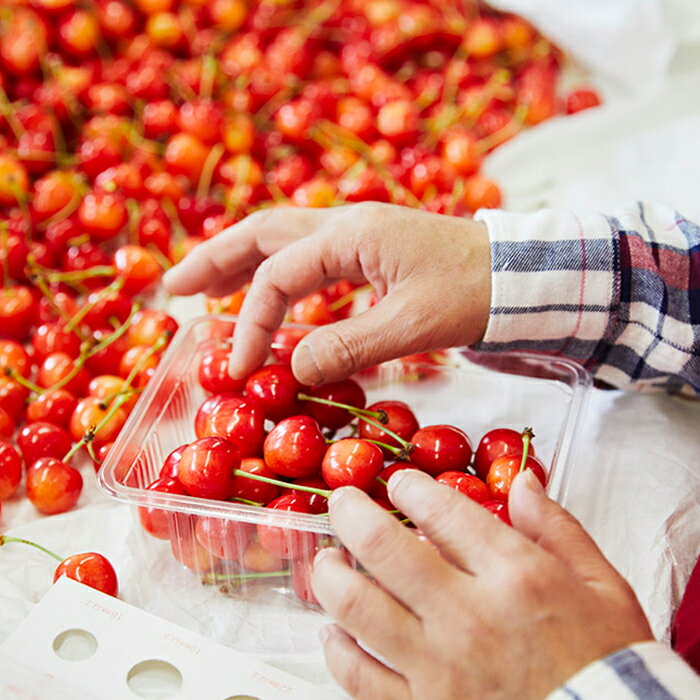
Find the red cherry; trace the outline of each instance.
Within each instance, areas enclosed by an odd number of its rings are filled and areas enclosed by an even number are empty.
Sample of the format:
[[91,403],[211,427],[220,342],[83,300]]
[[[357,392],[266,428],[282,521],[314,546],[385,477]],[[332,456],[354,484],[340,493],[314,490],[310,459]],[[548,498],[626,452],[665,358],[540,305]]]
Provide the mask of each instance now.
[[215,143],[220,137],[220,133],[223,122],[223,111],[220,104],[210,99],[199,99],[192,102],[184,102],[179,109],[179,124],[183,131],[192,134],[205,143]]
[[[399,401],[379,401],[366,408],[370,411],[384,412],[387,419],[386,423],[373,419],[373,423],[381,424],[407,442],[419,429],[418,421],[408,405]],[[360,418],[359,425],[359,434],[360,438],[375,440],[394,447],[402,447],[402,445],[384,431]],[[386,457],[393,457],[392,453],[387,450],[383,450]]]
[[291,564],[291,582],[293,591],[299,600],[307,604],[318,607],[319,603],[315,595],[311,584],[312,566],[312,562],[301,560],[294,560]]
[[[194,423],[195,433],[198,438],[205,437],[206,422],[209,416],[219,402],[225,398],[229,398],[236,395],[232,394],[221,394],[212,396],[205,400],[199,408],[196,414]],[[240,396],[237,398],[244,398]]]
[[[347,379],[342,381],[309,388],[305,393],[310,396],[348,405],[363,409],[366,404],[366,395],[358,383],[351,379]],[[343,427],[352,421],[356,417],[344,409],[310,401],[304,401],[302,405],[305,412],[315,419],[321,426],[333,430]]]
[[4,376],[0,376],[0,406],[12,416],[18,416],[22,414],[25,402],[29,394],[29,390],[12,380]]
[[27,465],[31,465],[40,458],[49,457],[61,460],[71,448],[71,438],[63,428],[48,422],[36,422],[24,426],[18,434],[17,443]]
[[113,446],[115,442],[109,442],[102,445],[95,450],[95,458],[91,460],[96,473],[98,473],[100,469],[106,460],[109,455],[109,453]]
[[178,323],[170,316],[164,312],[152,309],[144,309],[135,314],[127,332],[127,339],[130,347],[139,346],[152,346],[164,335],[171,337],[175,334],[178,329]]
[[77,358],[80,353],[81,342],[77,335],[72,331],[67,329],[65,324],[60,322],[48,322],[37,327],[32,337],[32,346],[34,350],[34,355],[37,361],[42,361],[46,356],[56,352],[64,353],[72,358]]
[[154,254],[142,246],[126,245],[118,248],[114,255],[114,265],[117,277],[124,279],[124,291],[129,294],[137,294],[152,286],[161,276],[162,268]]
[[0,340],[0,374],[9,372],[17,374],[24,377],[29,377],[32,363],[29,356],[24,348],[20,343],[10,340]]
[[[72,438],[76,441],[80,440],[96,426],[100,425],[111,411],[111,407],[104,403],[103,399],[93,396],[87,396],[79,401],[70,420],[69,428]],[[115,441],[128,416],[124,407],[120,405],[106,423],[94,435],[92,440],[94,447],[98,448],[103,445]]]
[[481,505],[491,512],[495,517],[503,522],[507,525],[512,525],[508,511],[508,505],[506,501],[498,500],[490,500],[481,503]]
[[[406,469],[416,469],[412,464],[405,462],[395,462],[384,467],[379,473],[372,488],[369,493],[376,500],[382,503],[390,504],[387,488],[381,481],[387,483],[392,475],[398,471]],[[389,509],[393,509],[393,505],[389,505]]]
[[213,393],[236,392],[243,389],[245,382],[241,380],[236,380],[231,377],[228,370],[228,363],[230,355],[230,351],[223,349],[218,349],[205,353],[202,358],[198,372],[198,377],[200,384],[204,389]]
[[593,88],[585,87],[581,87],[571,91],[565,98],[565,110],[567,114],[573,114],[600,105],[601,101],[599,95]]
[[313,476],[319,472],[327,448],[325,439],[316,421],[310,417],[301,415],[287,418],[279,422],[268,435],[265,440],[263,449],[265,462],[272,471],[281,476],[295,478]]
[[144,134],[147,138],[156,139],[169,136],[179,130],[177,123],[177,116],[178,110],[174,103],[168,99],[148,102],[143,109],[141,117],[144,130]]
[[124,203],[120,196],[105,191],[96,191],[85,196],[77,212],[78,220],[95,241],[99,242],[110,239],[119,234],[127,221],[127,211]]
[[179,464],[183,454],[188,445],[187,443],[178,447],[168,454],[159,473],[159,479],[177,479],[179,471]]
[[202,437],[218,437],[228,439],[236,446],[242,457],[255,457],[261,454],[265,435],[264,425],[265,421],[265,415],[257,401],[234,396],[222,399],[213,407],[206,420],[202,432]]
[[[494,499],[501,500],[507,500],[513,480],[520,470],[523,455],[522,448],[520,453],[501,456],[494,460],[490,466],[486,481]],[[524,469],[531,469],[535,474],[544,487],[546,484],[546,472],[541,462],[535,457],[528,453]]]
[[[109,266],[111,261],[107,255],[99,247],[92,243],[85,243],[78,246],[70,246],[63,257],[62,266],[66,272],[81,272],[97,266]],[[83,279],[80,283],[89,288],[96,288],[104,285],[105,281],[109,281],[109,276],[96,276]]]
[[57,426],[63,429],[67,429],[70,419],[77,404],[77,400],[75,396],[65,389],[56,389],[41,394],[28,404],[26,411],[26,417],[27,423],[46,422]]
[[436,481],[444,484],[462,493],[476,502],[481,503],[492,499],[491,492],[485,483],[477,477],[463,472],[453,471],[446,471],[436,477]]
[[[85,366],[93,375],[115,375],[119,373],[122,358],[128,349],[124,335],[112,340],[112,341],[102,349],[92,354],[86,361]],[[96,345],[114,334],[114,328],[105,327],[95,329],[92,334],[93,341]]]
[[190,495],[198,497],[221,500],[226,500],[231,497],[233,489],[233,471],[240,466],[240,453],[233,443],[225,439],[217,437],[206,437],[197,440],[190,444],[184,451],[178,467],[178,478]]
[[[317,535],[311,532],[294,529],[258,524],[257,529],[258,539],[263,547],[269,552],[283,559],[295,559],[310,558],[315,550]],[[266,507],[271,509],[299,513],[310,513],[308,494],[285,494],[271,502]]]
[[84,322],[93,329],[110,327],[112,319],[116,319],[120,324],[125,322],[132,309],[132,302],[128,295],[119,290],[107,288],[95,289],[88,295],[85,304],[89,309],[84,316]]
[[192,571],[199,573],[203,573],[208,571],[216,564],[211,554],[199,544],[191,530],[178,528],[172,531],[170,540],[171,552],[176,560]]
[[4,408],[0,408],[0,440],[8,440],[12,438],[16,427],[14,419],[12,417]]
[[10,287],[0,290],[0,338],[8,338],[16,340],[23,340],[28,334],[33,324],[35,313],[35,300],[29,288],[21,286]]
[[289,327],[284,327],[277,330],[273,335],[271,349],[274,356],[281,363],[290,363],[294,349],[297,345],[310,331],[305,329]]
[[[309,503],[309,507],[312,513],[320,514],[328,512],[328,499],[323,495],[316,493],[312,493],[291,488],[288,492],[298,494],[303,493],[308,497]],[[291,484],[323,490],[328,490],[328,484],[320,477],[307,477],[294,480]]]
[[112,565],[103,555],[93,552],[87,552],[70,556],[60,563],[54,572],[54,582],[64,575],[78,582],[112,596],[117,596],[118,584],[116,573]]
[[73,296],[61,290],[54,291],[52,303],[45,296],[40,299],[38,307],[37,322],[42,323],[56,321],[62,318],[71,318],[78,312],[78,306]]
[[[475,452],[473,466],[478,476],[485,481],[491,464],[496,458],[507,454],[520,452],[522,455],[523,447],[522,435],[518,431],[506,428],[498,428],[490,431],[483,436]],[[535,456],[535,450],[531,444],[528,451],[531,456]]]
[[200,545],[216,558],[227,560],[240,561],[255,536],[256,529],[253,524],[214,517],[200,517],[197,521],[195,532],[196,538]]
[[[241,476],[236,476],[234,480],[233,497],[244,499],[258,503],[267,504],[280,496],[280,488],[276,485],[254,480]],[[255,475],[276,479],[278,475],[268,468],[263,459],[252,457],[241,459],[240,470]],[[321,488],[326,488],[324,484]]]
[[469,464],[472,454],[472,446],[468,437],[463,431],[456,427],[448,425],[436,425],[422,428],[413,435],[410,442],[414,446],[409,456],[410,463],[434,476],[446,471],[458,470],[463,472]]
[[246,550],[241,560],[241,564],[245,570],[257,572],[274,572],[284,569],[284,564],[281,558],[267,551],[258,541],[254,541]]
[[311,325],[323,325],[332,323],[335,319],[329,308],[329,304],[327,298],[319,291],[299,300],[292,305],[291,312],[291,318],[296,323]]
[[323,460],[322,467],[322,475],[327,484],[333,489],[345,486],[353,486],[368,493],[372,488],[384,462],[382,451],[375,445],[364,440],[353,438],[347,438],[330,445]]
[[46,514],[55,514],[67,511],[75,506],[82,490],[83,481],[80,472],[58,459],[51,457],[44,457],[33,463],[27,471],[26,486],[27,497],[40,512]]
[[80,368],[74,375],[75,364],[75,360],[68,355],[62,352],[55,352],[46,356],[39,369],[37,377],[37,384],[43,388],[51,388],[70,374],[72,377],[64,387],[76,396],[85,394],[90,379],[90,375],[84,368]]
[[21,480],[22,472],[22,459],[17,451],[13,446],[6,442],[0,440],[0,501],[8,498],[14,494],[18,487]]
[[[156,539],[168,540],[179,530],[184,532],[189,525],[189,516],[152,506],[139,506],[139,518],[143,529]],[[148,486],[146,490],[186,496],[187,492],[179,481],[173,478],[159,478]]]
[[245,386],[246,395],[252,397],[261,405],[267,418],[276,422],[300,411],[298,396],[303,387],[296,379],[290,367],[284,364],[272,364],[261,368],[249,376]]

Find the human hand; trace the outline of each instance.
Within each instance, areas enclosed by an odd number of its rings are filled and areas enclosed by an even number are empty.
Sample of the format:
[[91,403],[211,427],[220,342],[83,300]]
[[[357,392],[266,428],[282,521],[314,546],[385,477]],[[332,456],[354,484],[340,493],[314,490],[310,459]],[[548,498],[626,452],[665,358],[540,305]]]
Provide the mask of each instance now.
[[[538,480],[528,470],[516,478],[510,493],[509,511],[514,527],[510,529],[474,502],[416,470],[400,470],[388,483],[391,501],[418,526],[434,546],[416,536],[358,490],[346,487],[335,492],[330,501],[330,519],[339,538],[379,584],[351,567],[338,549],[321,549],[315,560],[312,587],[323,608],[339,623],[326,628],[322,636],[327,663],[336,680],[356,699],[540,700],[589,663],[636,642],[654,639],[632,589],[607,561],[576,520],[545,495]],[[391,668],[363,651],[360,641],[387,661]]]
[[276,208],[260,211],[199,246],[164,276],[165,289],[174,294],[206,293],[212,297],[228,293],[253,278],[236,326],[230,370],[234,377],[243,377],[263,363],[267,356],[271,337],[283,320],[289,302],[340,279],[372,283],[380,302],[358,316],[321,327],[307,335],[296,348],[291,362],[294,373],[302,383],[310,385],[339,380],[367,366],[403,355],[477,342],[484,335],[490,307],[490,249],[485,225],[472,221],[381,203],[363,203],[327,209]]

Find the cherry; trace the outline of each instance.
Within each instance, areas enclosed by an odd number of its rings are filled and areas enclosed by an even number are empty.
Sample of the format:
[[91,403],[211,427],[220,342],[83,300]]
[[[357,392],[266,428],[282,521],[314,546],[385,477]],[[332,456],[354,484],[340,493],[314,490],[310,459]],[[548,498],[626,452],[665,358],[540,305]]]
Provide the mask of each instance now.
[[426,426],[418,431],[411,438],[412,449],[409,458],[410,462],[419,468],[434,476],[446,471],[465,470],[471,460],[472,452],[472,445],[467,435],[457,427],[448,425]]
[[265,549],[260,542],[254,541],[246,550],[241,560],[242,567],[247,570],[257,572],[271,572],[280,571],[283,567],[283,563],[282,559]]
[[484,208],[500,208],[502,201],[502,197],[500,189],[496,183],[478,175],[474,175],[467,179],[464,184],[463,200],[469,212],[475,212],[479,209]]
[[77,404],[77,398],[66,389],[56,389],[47,391],[39,395],[27,405],[26,418],[27,423],[46,422],[57,426],[63,429],[67,429],[71,417]]
[[64,323],[58,322],[48,322],[37,327],[32,337],[32,346],[34,350],[34,356],[36,360],[41,362],[47,356],[53,353],[59,352],[67,355],[72,358],[77,358],[80,353],[81,342],[78,336],[73,332],[67,329]]
[[93,348],[90,355],[85,362],[86,368],[94,375],[111,375],[118,374],[121,365],[121,361],[128,348],[124,336],[114,337],[115,332],[113,328],[96,328],[92,334],[92,341],[94,345],[110,340],[108,345],[97,351]]
[[[473,466],[478,476],[485,480],[488,474],[491,463],[497,458],[504,455],[522,453],[523,448],[522,435],[518,431],[506,428],[498,428],[490,431],[483,436],[475,452]],[[530,444],[529,451],[530,456],[535,456],[535,449]]]
[[0,408],[2,408],[12,416],[18,416],[22,414],[25,402],[29,394],[29,390],[12,380],[4,376],[0,376]]
[[109,453],[113,446],[115,442],[109,442],[102,445],[96,450],[94,452],[95,456],[92,458],[93,466],[95,470],[95,473],[98,473],[100,469],[106,460],[109,455]]
[[375,480],[382,468],[384,463],[382,451],[375,445],[364,440],[353,438],[345,438],[329,446],[322,464],[322,472],[323,478],[332,489],[339,488],[343,486],[353,486],[368,493],[375,484]]
[[17,286],[10,288],[3,288],[0,292],[0,337],[18,340],[23,340],[28,334],[33,324],[35,313],[35,301],[28,287]]
[[[492,494],[492,498],[498,500],[507,500],[513,480],[521,470],[521,464],[523,460],[522,447],[520,453],[506,455],[496,458],[491,464],[487,477],[486,482]],[[533,456],[528,454],[523,468],[532,470],[544,487],[547,479],[545,470],[540,460]]]
[[[90,382],[88,386],[88,396],[94,397],[109,402],[119,395],[122,402],[126,396],[124,386],[124,379],[119,376],[106,374],[94,377]],[[128,400],[120,404],[128,414],[133,407],[137,399],[136,394]]]
[[290,363],[294,349],[298,344],[310,331],[305,329],[290,327],[282,327],[273,333],[271,349],[274,356],[281,363]]
[[88,552],[69,556],[59,564],[54,573],[54,583],[61,577],[65,576],[85,585],[91,587],[104,593],[116,597],[118,592],[118,583],[116,573],[112,565],[107,558],[100,554],[93,552]]
[[46,174],[34,183],[34,195],[32,199],[31,208],[33,218],[38,221],[43,221],[64,209],[78,197],[77,180],[73,173],[54,170]]
[[500,500],[488,500],[480,504],[494,515],[498,519],[508,525],[512,525],[508,511],[508,506],[507,502]]
[[216,558],[225,560],[240,561],[255,536],[256,530],[253,524],[214,517],[199,517],[194,531],[196,538],[200,545]]
[[157,355],[153,353],[151,345],[138,345],[128,349],[122,356],[119,365],[119,374],[124,378],[129,377],[134,370],[139,366],[140,370],[138,371],[136,384],[138,385],[138,377],[142,377],[151,370],[158,366],[159,359]]
[[300,560],[294,560],[291,564],[291,579],[292,589],[299,600],[307,604],[318,607],[319,603],[313,591],[311,583],[312,570],[313,568],[311,562]]
[[22,472],[22,459],[15,448],[7,442],[0,440],[0,501],[8,498],[14,494],[18,487],[21,480]]
[[4,408],[0,408],[0,440],[8,440],[12,438],[16,427],[14,419],[12,417]]
[[[328,498],[320,493],[313,493],[292,488],[289,493],[305,493],[309,499],[309,507],[312,513],[319,514],[328,512]],[[308,477],[297,479],[292,483],[303,487],[307,487],[320,490],[327,490],[328,484],[320,477]]]
[[170,172],[175,175],[181,174],[187,177],[195,186],[199,179],[206,160],[209,154],[209,148],[199,139],[190,133],[179,132],[171,137],[166,144],[164,155],[165,164]]
[[205,400],[199,408],[195,416],[194,426],[197,437],[205,437],[204,433],[207,419],[215,407],[222,399],[234,396],[233,394],[222,394],[212,396]]
[[32,464],[27,471],[26,486],[27,497],[40,512],[46,514],[56,514],[68,511],[76,505],[82,490],[83,481],[80,472],[67,464],[53,457],[43,457]]
[[59,290],[54,292],[51,301],[45,297],[41,298],[38,305],[37,322],[42,323],[53,321],[63,318],[66,319],[72,318],[79,311],[74,297],[64,291]]
[[100,275],[90,276],[87,271],[91,269],[110,265],[110,260],[106,253],[93,243],[88,242],[77,246],[70,246],[63,257],[62,266],[66,272],[85,272],[87,276],[80,281],[85,286],[91,288],[99,287],[103,285],[108,276]]
[[[366,402],[365,393],[358,383],[351,379],[309,388],[306,395],[316,398],[352,406],[361,409],[365,408]],[[302,406],[304,411],[316,420],[322,426],[335,431],[349,423],[356,417],[345,409],[311,401],[303,401]]]
[[212,568],[214,564],[212,555],[205,549],[198,542],[191,531],[177,529],[172,532],[170,543],[172,554],[176,560],[192,571],[199,573],[203,573],[208,571]]
[[449,165],[461,175],[471,175],[478,169],[481,159],[476,146],[476,138],[468,132],[464,131],[454,131],[449,133],[443,138],[442,157]]
[[168,136],[178,131],[177,118],[178,110],[175,104],[169,99],[164,99],[147,103],[144,107],[141,116],[144,129],[144,134],[147,138],[156,139]]
[[[291,529],[267,525],[258,524],[257,529],[258,540],[264,549],[282,559],[291,559],[310,558],[315,550],[317,537],[314,533],[296,529]],[[276,510],[298,513],[311,513],[308,494],[290,494],[280,496],[265,507]]]
[[[179,530],[184,531],[188,523],[188,516],[153,506],[140,506],[138,510],[140,522],[144,530],[157,539],[169,540]],[[186,496],[187,492],[178,479],[164,477],[158,479],[149,485],[146,490]],[[184,528],[178,526],[186,526]]]
[[109,286],[90,292],[85,301],[86,311],[83,319],[92,329],[105,328],[110,326],[112,319],[116,319],[117,323],[124,323],[129,316],[132,309],[132,303],[128,295],[113,286]]
[[114,265],[117,277],[124,280],[124,291],[129,294],[137,294],[152,286],[160,277],[162,268],[154,254],[141,246],[126,245],[119,248],[114,255]]
[[[107,443],[114,442],[125,422],[128,415],[124,407],[120,405],[115,407],[109,405],[103,402],[103,399],[92,396],[88,396],[79,401],[71,418],[69,426],[71,436],[77,442],[87,435],[92,435],[91,440],[94,446],[98,448]],[[93,433],[92,429],[97,425],[101,426],[98,432]]]
[[202,437],[215,437],[224,438],[232,442],[240,453],[241,457],[255,457],[261,453],[265,436],[264,424],[265,420],[265,414],[257,401],[234,396],[230,396],[219,401],[214,405],[205,421],[202,432]]
[[[390,430],[402,440],[407,441],[418,431],[419,427],[418,421],[408,405],[399,401],[379,401],[367,407],[367,411],[379,412],[384,414],[386,420],[368,422],[360,419],[359,426],[359,437],[377,441],[389,446],[397,448],[405,446],[386,431]],[[385,456],[391,457],[394,453],[382,447]]]
[[[241,476],[234,477],[233,497],[265,505],[279,497],[280,493],[280,488],[273,484],[258,481]],[[244,472],[274,479],[278,476],[268,468],[263,459],[254,457],[249,457],[241,460],[240,470]],[[325,484],[322,484],[320,488],[325,488]]]
[[228,440],[218,437],[204,437],[193,442],[183,452],[178,468],[178,478],[190,495],[210,499],[226,500],[231,497],[233,490],[233,471],[240,466],[240,455],[236,446]]
[[481,503],[492,499],[491,492],[485,483],[477,477],[463,472],[453,471],[447,471],[436,476],[436,481],[444,484],[462,493],[476,502]]
[[326,452],[326,443],[317,422],[312,417],[299,415],[281,420],[266,437],[263,448],[265,462],[272,471],[280,476],[294,478],[313,476],[319,472]]
[[185,450],[188,446],[187,443],[176,448],[170,452],[164,461],[159,473],[159,479],[178,479],[180,461]]
[[0,373],[14,373],[27,378],[31,372],[32,363],[28,354],[20,343],[10,340],[0,340]]
[[41,365],[37,377],[37,384],[41,387],[49,389],[61,383],[61,388],[65,388],[76,396],[84,394],[90,380],[89,373],[83,368],[76,365],[75,360],[65,353],[61,352],[55,352],[46,356]]
[[[382,503],[390,504],[387,488],[388,481],[395,472],[406,469],[416,469],[412,464],[405,462],[395,462],[382,468],[376,478],[374,484],[369,492],[374,499]],[[394,509],[391,505],[389,509]]]
[[303,387],[296,379],[290,367],[284,364],[270,364],[256,371],[250,375],[245,385],[245,391],[246,395],[255,399],[263,409],[267,418],[276,422],[300,411],[300,404],[297,397]]
[[178,323],[170,316],[164,312],[152,309],[143,309],[134,316],[127,332],[127,339],[130,346],[152,346],[163,336],[172,337],[178,329]]
[[316,292],[295,302],[292,306],[291,311],[291,318],[296,323],[311,325],[323,325],[332,323],[335,319],[329,308],[329,303],[326,297],[320,292]]
[[20,431],[17,437],[17,444],[27,465],[31,465],[37,460],[44,457],[49,457],[60,459],[64,457],[71,447],[71,438],[63,428],[48,422],[36,422],[24,426]]
[[16,204],[18,195],[21,197],[25,195],[29,184],[29,180],[26,168],[20,161],[13,157],[8,155],[0,155],[0,204]]
[[231,377],[228,371],[228,363],[230,355],[230,351],[226,349],[216,349],[204,354],[199,365],[198,376],[200,384],[204,389],[213,393],[236,392],[243,389],[245,382],[241,380],[236,380]]

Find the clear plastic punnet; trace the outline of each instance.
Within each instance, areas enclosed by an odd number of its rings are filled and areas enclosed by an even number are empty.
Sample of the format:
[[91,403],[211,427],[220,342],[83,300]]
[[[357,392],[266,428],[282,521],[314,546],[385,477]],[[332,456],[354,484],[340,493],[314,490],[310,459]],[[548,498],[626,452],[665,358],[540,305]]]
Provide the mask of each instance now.
[[[134,523],[132,535],[139,576],[129,601],[242,650],[287,654],[317,646],[316,632],[324,620],[311,591],[310,572],[314,556],[320,547],[339,544],[326,516],[281,511],[243,504],[147,490],[147,486],[157,479],[166,457],[173,450],[196,439],[193,417],[208,395],[197,380],[201,356],[215,348],[228,347],[235,317],[220,315],[195,319],[178,332],[119,436],[98,476],[98,485],[106,495],[133,505]],[[495,427],[534,428],[536,453],[548,470],[548,493],[564,505],[578,441],[580,423],[591,384],[590,375],[578,365],[565,359],[527,354],[496,355],[467,351],[450,351],[441,365],[397,361],[386,363],[356,377],[366,391],[368,404],[380,400],[400,400],[410,404],[421,426],[448,423],[464,429],[475,447],[482,436]],[[143,530],[141,517],[147,508],[159,518],[159,538]]]

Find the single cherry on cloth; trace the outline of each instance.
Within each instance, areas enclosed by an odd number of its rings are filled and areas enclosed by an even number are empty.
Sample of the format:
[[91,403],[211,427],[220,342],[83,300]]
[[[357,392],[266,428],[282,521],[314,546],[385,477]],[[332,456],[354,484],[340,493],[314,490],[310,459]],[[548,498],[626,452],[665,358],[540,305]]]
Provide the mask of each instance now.
[[78,402],[77,398],[66,389],[56,389],[40,394],[27,405],[26,412],[26,423],[47,422],[64,429],[68,429],[68,424]]
[[67,511],[75,506],[82,490],[83,481],[80,472],[67,464],[53,457],[44,457],[34,462],[27,470],[26,485],[27,497],[40,512],[46,514],[55,514]]
[[116,597],[118,593],[118,582],[115,570],[107,558],[98,553],[92,552],[71,555],[61,562],[56,569],[54,575],[54,583],[61,577],[65,576],[109,595]]
[[239,450],[241,457],[256,457],[261,454],[265,437],[265,414],[256,400],[234,396],[221,399],[215,404],[205,421],[202,431],[202,437],[220,437],[231,441]]
[[[153,506],[140,506],[138,511],[141,524],[144,530],[157,539],[168,540],[173,532],[179,527],[181,529],[186,528],[190,521],[190,516]],[[178,479],[165,477],[157,479],[148,486],[146,490],[179,495],[187,495],[187,491]]]
[[[257,533],[260,544],[269,552],[282,559],[295,559],[312,557],[316,547],[317,534],[296,529],[258,524]],[[308,494],[290,493],[281,496],[265,506],[269,509],[300,513],[311,513]]]
[[277,422],[294,414],[301,412],[298,394],[305,389],[296,379],[290,367],[285,364],[271,364],[261,368],[249,376],[245,386],[246,395],[255,399],[262,407],[268,419]]
[[512,525],[509,514],[507,502],[502,500],[489,500],[481,503],[481,505],[494,515],[498,519],[507,525]]
[[22,458],[15,448],[10,444],[4,441],[0,441],[0,500],[5,500],[14,494],[18,487],[22,476]]
[[[344,404],[360,409],[364,409],[366,402],[365,392],[359,384],[350,378],[345,380],[306,389],[305,394],[316,399]],[[316,420],[321,426],[333,430],[341,428],[350,423],[356,417],[345,409],[314,401],[303,401],[302,406],[304,411]]]
[[[410,408],[406,403],[399,401],[379,401],[367,407],[367,410],[382,413],[386,420],[376,420],[372,419],[371,423],[363,419],[359,420],[359,434],[361,438],[374,440],[393,447],[403,447],[419,429],[418,421]],[[385,430],[390,430],[404,441],[403,445]],[[383,448],[385,456],[390,457],[394,456],[392,452]]]
[[444,484],[462,493],[476,502],[481,503],[492,499],[491,492],[488,487],[479,477],[462,472],[454,471],[446,471],[436,477],[436,481]]
[[313,418],[305,415],[288,417],[279,422],[266,437],[263,448],[263,456],[268,467],[277,474],[284,477],[295,478],[309,477],[318,474],[327,448],[326,442],[318,424]]
[[256,533],[255,525],[249,523],[241,522],[214,517],[199,517],[195,529],[195,535],[199,544],[216,558],[226,560],[240,561],[254,538]]
[[20,450],[28,467],[37,460],[44,457],[63,458],[71,447],[71,439],[69,435],[63,428],[51,423],[40,421],[23,426],[17,437],[17,443]]
[[[507,500],[513,480],[521,470],[523,456],[522,451],[518,454],[505,455],[498,458],[492,462],[487,477],[486,482],[492,494],[492,498],[498,500]],[[523,469],[531,469],[542,484],[546,486],[547,477],[542,461],[528,453]]]
[[434,425],[425,427],[419,430],[412,436],[410,441],[413,447],[408,460],[417,467],[431,475],[436,476],[446,471],[464,471],[469,464],[472,454],[472,446],[468,436],[459,428],[449,425]]
[[233,490],[234,470],[240,466],[240,454],[237,448],[231,441],[218,437],[204,437],[193,442],[183,452],[178,468],[178,478],[190,495],[210,499],[226,500],[231,497]]
[[[232,497],[266,505],[280,496],[280,486],[240,476],[235,476]],[[241,459],[240,470],[250,474],[276,479],[278,475],[267,467],[263,459],[254,457]],[[318,488],[326,488],[325,484]]]
[[169,453],[165,459],[159,473],[159,478],[164,479],[168,478],[173,479],[177,479],[178,477],[179,464],[183,454],[188,445],[189,444],[183,444]]
[[331,490],[345,486],[353,486],[368,493],[375,484],[376,478],[382,469],[384,462],[383,453],[379,447],[365,440],[354,438],[345,438],[329,446],[322,464],[322,475]]
[[[475,453],[473,466],[478,476],[485,480],[492,462],[499,457],[508,454],[522,453],[523,449],[522,434],[515,430],[507,428],[496,428],[485,434],[481,439]],[[535,450],[531,444],[528,451],[531,456],[535,456]]]
[[237,392],[242,390],[246,381],[233,379],[228,372],[228,364],[230,355],[230,351],[226,349],[215,349],[204,354],[200,362],[198,373],[199,384],[206,390],[215,394],[227,392]]

